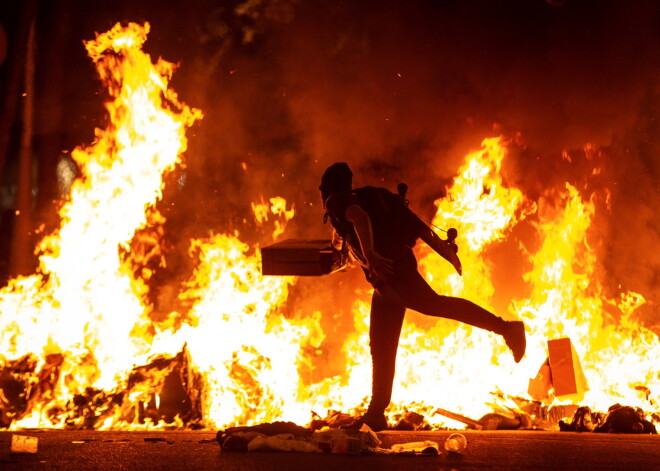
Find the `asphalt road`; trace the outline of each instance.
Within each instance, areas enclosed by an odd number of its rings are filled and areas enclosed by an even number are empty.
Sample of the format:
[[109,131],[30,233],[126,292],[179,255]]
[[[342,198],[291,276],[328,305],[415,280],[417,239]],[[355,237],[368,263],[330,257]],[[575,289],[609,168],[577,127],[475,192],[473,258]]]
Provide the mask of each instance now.
[[[615,470],[660,471],[660,435],[625,435],[536,431],[459,431],[467,437],[467,447],[463,454],[442,453],[436,456],[372,455],[363,456],[328,454],[261,452],[243,453],[221,451],[212,431],[114,432],[30,430],[18,432],[0,432],[0,470],[203,470],[258,471],[283,470],[287,471],[362,470],[411,470],[420,471],[443,470]],[[403,432],[387,431],[378,434],[384,448],[389,448],[396,443],[431,440],[442,445],[451,431],[421,432]],[[10,448],[13,433],[38,438],[37,453],[12,453]]]

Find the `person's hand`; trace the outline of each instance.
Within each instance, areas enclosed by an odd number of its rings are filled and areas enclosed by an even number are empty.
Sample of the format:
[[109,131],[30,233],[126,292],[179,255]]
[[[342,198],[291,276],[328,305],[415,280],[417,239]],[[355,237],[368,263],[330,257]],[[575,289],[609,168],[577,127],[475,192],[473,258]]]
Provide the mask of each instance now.
[[367,267],[372,278],[379,279],[383,280],[394,273],[394,262],[390,259],[383,257],[376,252],[372,252],[367,258]]
[[448,256],[447,259],[453,266],[457,272],[458,274],[462,276],[462,266],[459,258],[457,255],[457,249],[456,251],[453,247],[449,247],[452,253],[453,254]]
[[455,243],[450,243],[447,241],[438,238],[432,247],[435,251],[449,262],[455,269],[459,275],[462,275],[462,266],[459,258],[457,254],[457,247]]
[[334,229],[331,241],[331,245],[333,249],[339,251],[342,249],[343,245],[343,239]]

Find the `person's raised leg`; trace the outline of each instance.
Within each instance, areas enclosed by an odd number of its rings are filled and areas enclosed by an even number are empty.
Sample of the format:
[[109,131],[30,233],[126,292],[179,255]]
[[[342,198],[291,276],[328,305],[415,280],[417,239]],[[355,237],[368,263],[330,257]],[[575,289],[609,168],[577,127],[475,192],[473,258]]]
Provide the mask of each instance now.
[[398,296],[407,307],[423,314],[455,320],[502,335],[507,345],[511,349],[515,361],[519,362],[524,355],[526,347],[526,341],[524,325],[521,321],[506,321],[478,305],[465,299],[437,294],[417,271],[411,271],[401,278],[401,282],[396,285],[395,289]]

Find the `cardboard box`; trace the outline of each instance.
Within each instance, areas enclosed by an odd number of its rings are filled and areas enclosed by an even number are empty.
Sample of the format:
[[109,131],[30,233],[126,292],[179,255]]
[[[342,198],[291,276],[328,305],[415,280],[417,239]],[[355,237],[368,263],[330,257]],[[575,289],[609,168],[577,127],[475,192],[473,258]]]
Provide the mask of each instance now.
[[262,271],[263,275],[296,276],[319,276],[331,273],[342,268],[345,264],[340,253],[332,249],[330,240],[289,239],[261,248],[262,260]]
[[553,398],[552,393],[553,388],[552,381],[552,376],[549,357],[541,366],[535,378],[530,378],[528,385],[528,393],[533,400],[551,403]]
[[548,341],[549,361],[554,392],[555,396],[558,397],[575,395],[579,397],[589,390],[587,381],[575,351],[569,338],[561,338]]

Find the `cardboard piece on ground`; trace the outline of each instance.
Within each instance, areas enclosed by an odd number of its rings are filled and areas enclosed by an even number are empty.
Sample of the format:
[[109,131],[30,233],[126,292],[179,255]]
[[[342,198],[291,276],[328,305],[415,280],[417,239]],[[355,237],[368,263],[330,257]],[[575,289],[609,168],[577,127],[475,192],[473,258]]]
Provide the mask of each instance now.
[[552,376],[550,367],[549,358],[544,362],[541,366],[535,378],[530,378],[528,386],[528,393],[532,399],[541,402],[551,402],[552,398]]
[[27,436],[12,434],[11,448],[11,452],[18,453],[37,453],[38,443],[38,438],[36,437]]
[[579,398],[589,389],[587,381],[574,348],[571,342],[570,338],[561,338],[548,341],[549,362],[555,397],[567,399],[567,396],[575,396]]
[[459,414],[439,408],[434,411],[440,414],[453,420],[455,420],[465,424],[470,428],[478,430],[482,430],[484,427],[482,423],[480,422]]

